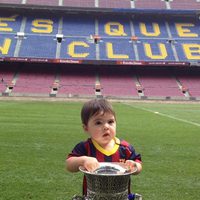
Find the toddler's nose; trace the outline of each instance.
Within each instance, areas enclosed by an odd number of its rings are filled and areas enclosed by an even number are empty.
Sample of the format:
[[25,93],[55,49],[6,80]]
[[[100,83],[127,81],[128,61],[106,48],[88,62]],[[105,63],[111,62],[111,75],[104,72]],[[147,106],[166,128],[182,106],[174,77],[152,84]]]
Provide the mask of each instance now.
[[106,123],[104,125],[104,130],[105,130],[109,129],[109,125],[110,124]]

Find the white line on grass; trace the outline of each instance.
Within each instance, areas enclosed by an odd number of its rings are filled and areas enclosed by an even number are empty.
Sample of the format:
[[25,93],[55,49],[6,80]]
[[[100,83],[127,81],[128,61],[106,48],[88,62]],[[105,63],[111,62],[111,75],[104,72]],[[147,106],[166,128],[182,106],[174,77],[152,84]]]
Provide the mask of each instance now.
[[173,119],[179,121],[194,125],[200,127],[200,124],[198,123],[197,123],[187,120],[179,118],[166,114],[155,111],[154,111],[150,109],[145,108],[131,105],[131,104],[126,103],[122,103],[124,104],[131,107],[142,110],[150,112],[158,115]]

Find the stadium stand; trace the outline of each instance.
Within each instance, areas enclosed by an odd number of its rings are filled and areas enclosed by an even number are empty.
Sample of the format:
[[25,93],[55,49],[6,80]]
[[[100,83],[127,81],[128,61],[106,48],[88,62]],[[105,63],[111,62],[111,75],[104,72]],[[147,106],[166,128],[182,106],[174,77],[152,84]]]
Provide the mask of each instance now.
[[99,0],[99,2],[98,7],[103,8],[131,8],[131,2],[130,0],[126,0],[122,1],[120,0],[111,1],[105,0]]
[[12,86],[16,83],[13,80],[16,70],[16,66],[10,66],[9,68],[3,65],[0,65],[0,96],[3,93],[5,93],[7,88],[10,87],[14,87]]
[[177,10],[181,9],[182,10],[186,10],[190,9],[191,10],[195,10],[200,9],[200,2],[197,0],[180,0],[182,1],[178,0],[170,0],[169,3],[170,1],[170,5],[172,9],[176,9]]
[[88,15],[66,15],[63,17],[62,34],[66,35],[64,36],[75,37],[85,37],[85,38],[90,36],[91,35],[95,35],[95,17]]
[[9,4],[15,4],[19,6],[22,5],[32,6],[36,5],[37,6],[54,6],[52,7],[59,6],[63,7],[86,8],[113,8],[118,10],[119,9],[139,9],[144,10],[148,9],[159,10],[196,10],[200,9],[200,2],[197,0],[153,0],[155,1],[147,0],[122,0],[124,1],[118,0],[87,0],[83,1],[79,0],[50,0],[52,1],[44,0],[9,0],[11,1],[6,0],[2,0],[0,3],[4,4],[9,6]]
[[58,75],[59,79],[59,86],[60,84],[58,91],[58,97],[60,96],[64,97],[69,96],[67,97],[78,96],[87,96],[94,97],[95,95],[95,89],[96,75],[94,70],[89,68],[89,66],[86,71],[85,68],[82,67],[68,68],[65,66],[66,67],[62,67]]
[[1,0],[0,3],[11,4],[21,4],[22,2],[22,0]]
[[176,81],[175,77],[173,77],[171,71],[161,69],[151,70],[146,69],[144,70],[138,70],[137,72],[139,80],[144,89],[144,95],[150,97],[174,97],[182,97],[184,96],[182,92],[180,90]]
[[63,6],[78,7],[95,7],[95,1],[93,0],[84,0],[86,1],[78,0],[63,0],[63,4],[62,4]]
[[[200,23],[199,16],[200,2],[196,0],[157,0],[153,1],[147,0],[87,0],[83,1],[77,0],[57,0],[49,1],[45,0],[37,1],[30,0],[10,1],[2,0],[0,4],[0,54],[1,65],[0,74],[1,81],[0,88],[0,95],[21,96],[25,95],[67,97],[85,97],[104,96],[108,98],[117,98],[138,99],[142,98],[153,99],[200,99],[199,69],[200,63],[200,40],[199,33]],[[21,64],[16,67],[16,62]]]
[[117,97],[123,98],[138,97],[138,94],[134,80],[134,75],[132,71],[129,72],[131,73],[126,72],[130,70],[124,70],[120,69],[116,70],[115,68],[108,70],[106,66],[101,69],[100,69],[98,73],[99,77],[99,81],[102,88],[102,95],[104,96],[115,97],[119,96]]
[[55,58],[56,52],[56,41],[54,41],[54,37],[48,36],[43,37],[41,36],[33,36],[29,35],[31,36],[27,36],[27,38],[23,40],[21,46],[18,56],[21,57],[28,57],[31,55],[32,55],[37,58]]
[[[112,61],[125,60],[139,60],[149,62],[149,61],[188,62],[198,61],[199,37],[198,31],[200,24],[198,19],[194,16],[184,17],[185,24],[182,22],[183,18],[177,17],[164,18],[158,19],[158,17],[150,17],[143,19],[140,14],[132,19],[127,16],[118,17],[113,17],[109,15],[104,15],[100,17],[85,14],[81,15],[66,14],[62,17],[54,16],[45,17],[42,15],[36,18],[29,14],[26,18],[22,15],[15,15],[11,13],[11,17],[4,17],[1,19],[4,23],[0,31],[0,42],[3,43],[1,53],[2,57],[24,57],[29,58],[60,59],[93,60],[99,63],[99,59]],[[94,37],[95,35],[100,38],[95,44]],[[62,35],[61,42],[58,41],[57,35]],[[137,39],[133,41],[133,37]]]
[[157,0],[152,1],[150,0],[136,0],[134,1],[135,3],[135,8],[140,9],[160,9],[158,10],[162,9],[166,9],[166,5],[165,1]]
[[188,92],[190,96],[195,97],[199,97],[200,95],[200,80],[199,71],[197,70],[179,70],[175,72],[177,73],[176,74],[177,78],[180,82],[182,86],[182,89]]
[[55,77],[55,70],[54,68],[48,69],[44,67],[39,67],[36,65],[32,65],[28,66],[23,66],[19,67],[19,71],[17,73],[17,78],[16,83],[12,91],[12,94],[18,96],[27,96],[31,95],[35,96],[39,95],[40,96],[49,96],[51,89],[51,87],[54,81]]
[[1,93],[5,92],[6,88],[10,85],[11,86],[12,84],[13,72],[1,70],[0,75],[1,79],[0,86],[0,91]]
[[38,5],[42,5],[43,7],[43,5],[54,6],[58,6],[58,2],[60,1],[56,0],[50,0],[52,1],[46,0],[27,0],[22,2],[21,0],[22,3],[26,3],[27,5],[31,4],[29,5],[36,5],[34,4]]

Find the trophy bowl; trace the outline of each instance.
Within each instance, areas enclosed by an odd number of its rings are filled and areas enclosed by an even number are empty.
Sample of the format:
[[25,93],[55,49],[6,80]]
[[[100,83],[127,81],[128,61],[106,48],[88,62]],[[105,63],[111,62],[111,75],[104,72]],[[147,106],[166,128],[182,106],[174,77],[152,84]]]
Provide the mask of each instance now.
[[81,172],[83,172],[86,177],[87,183],[87,195],[86,199],[91,200],[127,200],[128,198],[128,190],[130,179],[130,175],[134,173],[136,171],[131,171],[126,167],[124,163],[117,163],[101,162],[99,168],[92,172],[87,171],[83,166],[79,168]]

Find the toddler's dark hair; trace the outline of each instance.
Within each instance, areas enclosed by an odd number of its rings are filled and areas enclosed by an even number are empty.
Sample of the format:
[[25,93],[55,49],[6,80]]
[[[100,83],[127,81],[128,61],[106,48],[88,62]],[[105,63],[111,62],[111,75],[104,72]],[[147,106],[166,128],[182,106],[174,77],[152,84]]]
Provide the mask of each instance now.
[[88,124],[89,119],[93,116],[98,114],[102,112],[102,114],[106,113],[110,113],[114,115],[115,119],[116,117],[116,116],[112,106],[107,100],[102,98],[103,99],[93,99],[85,103],[82,108],[81,113],[81,119],[83,124],[86,125]]

